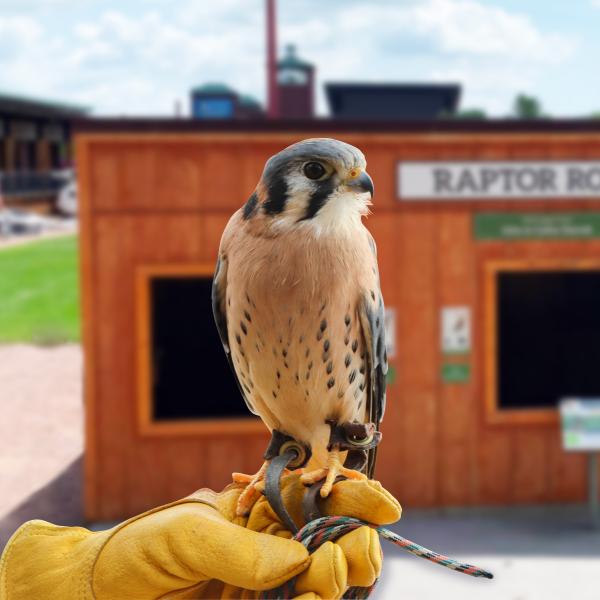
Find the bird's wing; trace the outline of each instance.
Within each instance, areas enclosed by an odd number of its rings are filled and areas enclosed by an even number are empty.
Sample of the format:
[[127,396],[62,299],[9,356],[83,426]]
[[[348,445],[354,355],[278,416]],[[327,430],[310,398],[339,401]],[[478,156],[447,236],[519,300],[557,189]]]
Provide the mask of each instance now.
[[215,269],[215,273],[213,279],[211,295],[214,320],[230,366],[241,394],[249,410],[254,414],[258,414],[250,402],[241,385],[233,364],[229,342],[226,310],[227,268],[227,260],[219,255]]
[[[388,369],[385,336],[385,310],[378,282],[375,290],[364,290],[359,301],[359,314],[362,332],[365,340],[367,352],[367,372],[369,376],[368,385],[367,410],[368,420],[376,425],[378,431],[384,415],[386,400],[386,374]],[[369,451],[367,466],[367,475],[372,478],[374,469],[376,456],[376,448]],[[374,243],[371,238],[373,255],[376,256],[376,251]],[[377,262],[375,257],[375,271]]]

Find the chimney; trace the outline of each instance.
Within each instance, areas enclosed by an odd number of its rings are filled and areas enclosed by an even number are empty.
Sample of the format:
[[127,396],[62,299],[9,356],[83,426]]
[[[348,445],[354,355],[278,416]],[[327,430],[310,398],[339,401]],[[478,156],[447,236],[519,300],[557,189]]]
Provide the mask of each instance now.
[[279,99],[277,77],[277,54],[276,31],[276,11],[275,0],[266,0],[267,18],[267,83],[268,87],[267,102],[267,114],[269,118],[276,118],[280,116],[279,107]]

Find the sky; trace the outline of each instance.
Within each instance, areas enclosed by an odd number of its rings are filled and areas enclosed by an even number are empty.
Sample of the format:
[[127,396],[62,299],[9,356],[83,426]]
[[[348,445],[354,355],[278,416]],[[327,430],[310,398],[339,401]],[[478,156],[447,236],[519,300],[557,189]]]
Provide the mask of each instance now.
[[[584,116],[600,112],[600,0],[278,0],[278,45],[281,52],[287,43],[296,43],[299,56],[317,65],[317,112],[328,113],[322,83],[330,81],[456,82],[462,85],[461,108],[482,108],[491,116],[508,116],[515,96],[522,92],[539,98],[546,113],[556,116]],[[223,82],[264,102],[266,85],[265,78],[264,0],[0,0],[0,92],[50,99],[86,105],[98,116],[113,115],[167,116],[174,114],[176,101],[189,113],[189,89],[204,82]]]

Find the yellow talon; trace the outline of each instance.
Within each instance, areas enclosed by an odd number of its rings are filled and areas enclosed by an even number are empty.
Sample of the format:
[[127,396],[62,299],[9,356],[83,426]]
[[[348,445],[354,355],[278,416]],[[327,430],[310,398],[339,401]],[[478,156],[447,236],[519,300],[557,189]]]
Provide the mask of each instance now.
[[257,497],[264,488],[264,485],[261,486],[265,476],[269,461],[265,461],[256,474],[252,475],[241,473],[232,473],[232,478],[235,483],[246,483],[247,485],[238,498],[236,509],[237,516],[244,516],[248,515]]
[[[238,483],[247,484],[246,488],[243,490],[238,499],[236,510],[237,516],[244,516],[248,515],[252,507],[257,496],[264,493],[266,471],[271,461],[266,460],[257,473],[253,475],[235,472],[231,474],[233,482]],[[283,476],[289,475],[293,472],[286,468],[283,471]]]
[[337,476],[342,475],[349,479],[358,480],[362,480],[367,479],[366,475],[355,470],[344,467],[340,460],[340,450],[334,447],[329,454],[326,467],[317,469],[302,475],[301,478],[302,483],[306,485],[311,485],[321,480],[326,479],[320,491],[320,495],[323,499],[330,494],[335,480]]

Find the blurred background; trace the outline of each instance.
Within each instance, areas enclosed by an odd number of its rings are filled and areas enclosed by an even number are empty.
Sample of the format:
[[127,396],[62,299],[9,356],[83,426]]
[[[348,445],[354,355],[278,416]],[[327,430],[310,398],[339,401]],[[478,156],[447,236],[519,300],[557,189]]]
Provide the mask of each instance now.
[[303,137],[334,136],[362,148],[376,186],[373,213],[366,221],[378,244],[389,358],[388,402],[377,476],[405,506],[397,532],[435,550],[494,571],[494,581],[475,580],[389,549],[377,597],[505,599],[597,599],[600,568],[597,452],[600,446],[600,88],[597,82],[599,1],[585,0],[570,3],[502,0],[340,1],[293,0],[143,1],[0,0],[0,549],[23,520],[42,518],[60,524],[102,527],[205,486],[221,489],[234,471],[255,472],[268,439],[262,423],[249,415],[231,377],[211,316],[210,287],[220,237],[229,217],[252,194],[266,158]]

